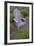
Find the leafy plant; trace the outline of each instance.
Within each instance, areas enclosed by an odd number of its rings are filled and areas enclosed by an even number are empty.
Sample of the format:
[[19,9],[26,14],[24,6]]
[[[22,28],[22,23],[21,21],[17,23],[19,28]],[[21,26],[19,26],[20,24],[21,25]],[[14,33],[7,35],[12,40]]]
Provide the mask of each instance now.
[[24,17],[27,17],[29,14],[28,10],[26,10],[24,9],[22,13]]
[[13,15],[10,15],[10,23],[13,23],[14,22],[13,18],[14,19]]

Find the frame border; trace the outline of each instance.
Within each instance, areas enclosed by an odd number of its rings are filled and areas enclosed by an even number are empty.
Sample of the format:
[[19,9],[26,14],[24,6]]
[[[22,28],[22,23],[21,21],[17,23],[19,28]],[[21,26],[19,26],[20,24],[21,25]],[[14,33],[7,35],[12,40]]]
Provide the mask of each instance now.
[[[5,26],[4,31],[5,29],[4,36],[4,44],[6,45],[17,44],[22,44],[33,43],[33,3],[27,2],[17,2],[5,1],[4,4],[4,16],[5,14],[4,19],[4,24],[5,22],[4,28]],[[11,3],[20,4],[31,4],[32,6],[32,42],[23,42],[11,43],[7,43],[7,3]]]

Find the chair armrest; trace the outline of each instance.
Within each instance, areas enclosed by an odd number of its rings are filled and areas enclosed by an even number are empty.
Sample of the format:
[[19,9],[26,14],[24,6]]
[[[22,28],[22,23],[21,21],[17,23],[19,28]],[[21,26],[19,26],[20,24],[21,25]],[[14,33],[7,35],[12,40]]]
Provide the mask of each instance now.
[[18,21],[15,19],[14,20],[17,24]]

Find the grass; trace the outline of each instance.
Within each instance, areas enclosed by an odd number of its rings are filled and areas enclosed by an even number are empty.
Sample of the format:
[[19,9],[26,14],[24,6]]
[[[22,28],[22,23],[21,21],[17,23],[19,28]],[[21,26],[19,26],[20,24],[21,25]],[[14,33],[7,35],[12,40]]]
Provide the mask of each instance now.
[[[29,37],[29,31],[28,26],[25,26],[25,27],[21,29],[22,30],[18,32],[17,30],[16,38],[17,39],[28,39]],[[14,29],[16,29],[13,24],[12,22],[11,24],[11,32],[9,33],[14,32],[16,32],[16,30]]]
[[17,38],[20,39],[28,39],[29,37],[29,33],[28,28],[24,28],[23,30],[22,28],[22,31],[18,33]]

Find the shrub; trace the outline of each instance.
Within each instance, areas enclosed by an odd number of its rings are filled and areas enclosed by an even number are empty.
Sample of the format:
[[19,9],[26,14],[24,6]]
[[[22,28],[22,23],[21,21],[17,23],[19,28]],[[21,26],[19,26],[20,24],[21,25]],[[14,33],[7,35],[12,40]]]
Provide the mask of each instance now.
[[13,23],[14,22],[13,18],[14,19],[13,15],[10,15],[10,23]]
[[24,11],[22,13],[24,17],[27,17],[29,14],[30,13],[26,10],[22,10]]

